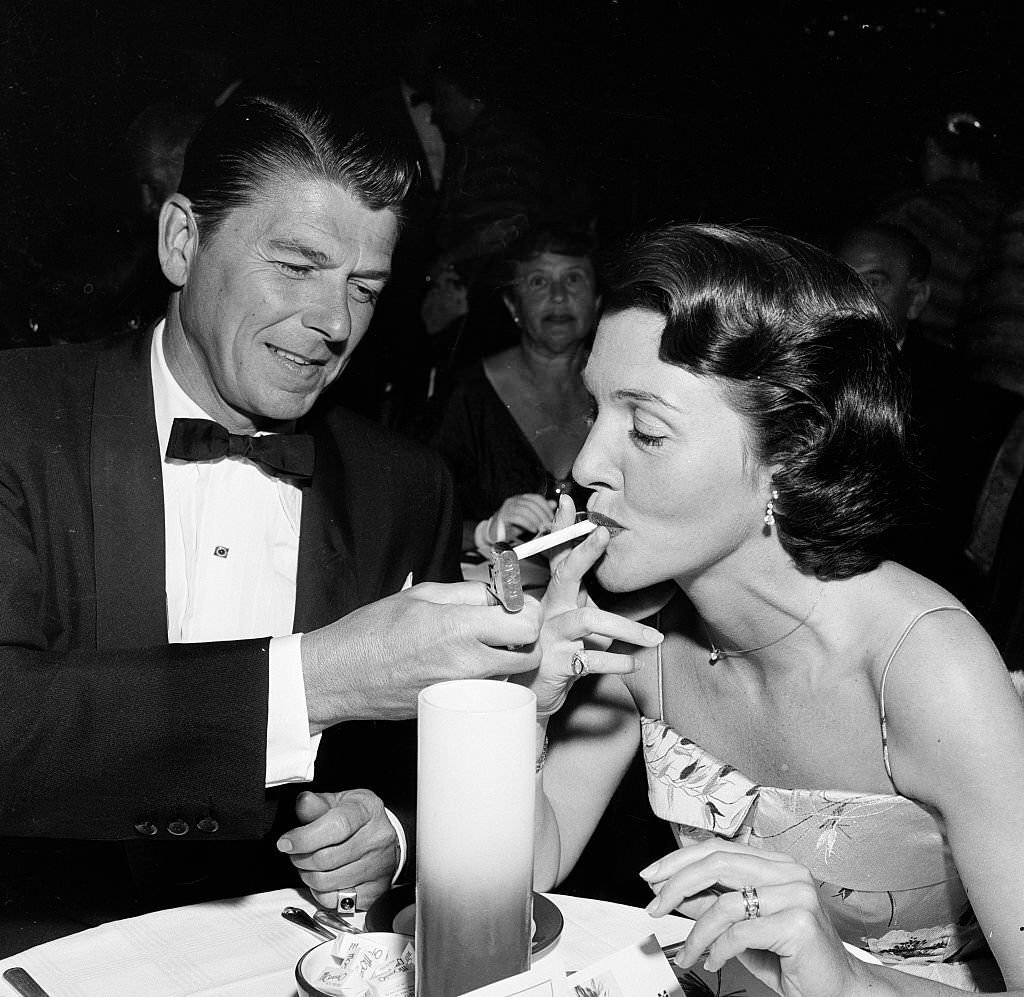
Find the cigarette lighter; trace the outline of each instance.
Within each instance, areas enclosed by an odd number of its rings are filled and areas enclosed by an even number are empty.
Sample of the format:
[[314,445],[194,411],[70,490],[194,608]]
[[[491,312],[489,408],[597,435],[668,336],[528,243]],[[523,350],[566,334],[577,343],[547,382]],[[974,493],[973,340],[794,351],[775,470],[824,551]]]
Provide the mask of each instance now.
[[494,545],[490,567],[490,591],[506,611],[512,613],[520,612],[525,606],[518,555],[508,542],[500,542]]

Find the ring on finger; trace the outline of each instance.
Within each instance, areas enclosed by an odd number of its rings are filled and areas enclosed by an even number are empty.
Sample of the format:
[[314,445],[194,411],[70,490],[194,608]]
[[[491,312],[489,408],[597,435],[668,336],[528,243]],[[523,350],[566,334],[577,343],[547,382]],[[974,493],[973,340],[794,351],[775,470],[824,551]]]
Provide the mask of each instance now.
[[742,888],[741,895],[743,899],[745,907],[745,919],[754,919],[760,916],[760,900],[756,888],[751,885]]
[[577,677],[583,677],[589,673],[589,667],[585,650],[581,649],[573,653],[571,661],[572,672]]

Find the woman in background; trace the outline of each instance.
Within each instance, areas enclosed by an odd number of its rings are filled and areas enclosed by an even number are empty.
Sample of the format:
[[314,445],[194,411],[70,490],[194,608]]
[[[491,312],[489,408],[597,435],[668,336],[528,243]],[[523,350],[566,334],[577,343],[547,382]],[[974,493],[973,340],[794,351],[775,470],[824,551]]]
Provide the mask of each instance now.
[[571,466],[590,426],[591,401],[580,379],[600,303],[592,257],[594,245],[589,233],[550,225],[531,232],[510,251],[504,302],[520,334],[516,346],[488,357],[466,371],[450,397],[433,442],[447,460],[453,472],[464,516],[464,549],[487,554],[492,544],[549,528],[558,494],[571,488]]

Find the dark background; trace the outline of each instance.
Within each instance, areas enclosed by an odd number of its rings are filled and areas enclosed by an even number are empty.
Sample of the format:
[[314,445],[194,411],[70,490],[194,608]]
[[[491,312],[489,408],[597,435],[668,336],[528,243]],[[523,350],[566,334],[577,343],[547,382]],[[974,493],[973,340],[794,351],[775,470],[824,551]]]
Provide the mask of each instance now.
[[8,278],[69,226],[81,230],[123,193],[121,144],[128,123],[145,105],[171,95],[191,94],[208,100],[232,79],[242,77],[248,87],[309,88],[330,103],[373,88],[391,71],[395,39],[411,13],[434,14],[447,23],[476,26],[508,101],[528,115],[590,191],[607,235],[667,217],[732,221],[753,219],[822,240],[883,194],[915,182],[919,127],[926,112],[965,106],[989,121],[1001,139],[1002,154],[990,172],[1013,188],[1021,171],[1019,26],[1007,11],[1016,4],[986,6],[958,0],[941,3],[788,2],[772,0],[749,4],[637,0],[502,0],[422,3],[406,0],[318,3],[110,0],[101,4],[11,0],[0,14],[0,196],[4,237],[0,258]]

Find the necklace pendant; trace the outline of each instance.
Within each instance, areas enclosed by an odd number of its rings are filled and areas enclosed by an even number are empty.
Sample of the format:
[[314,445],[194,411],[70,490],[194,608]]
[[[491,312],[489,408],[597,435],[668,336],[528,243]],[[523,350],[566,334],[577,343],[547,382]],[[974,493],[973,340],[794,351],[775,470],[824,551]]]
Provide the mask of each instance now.
[[714,666],[719,661],[722,656],[722,650],[712,645],[710,656],[709,654],[708,662],[710,666]]

